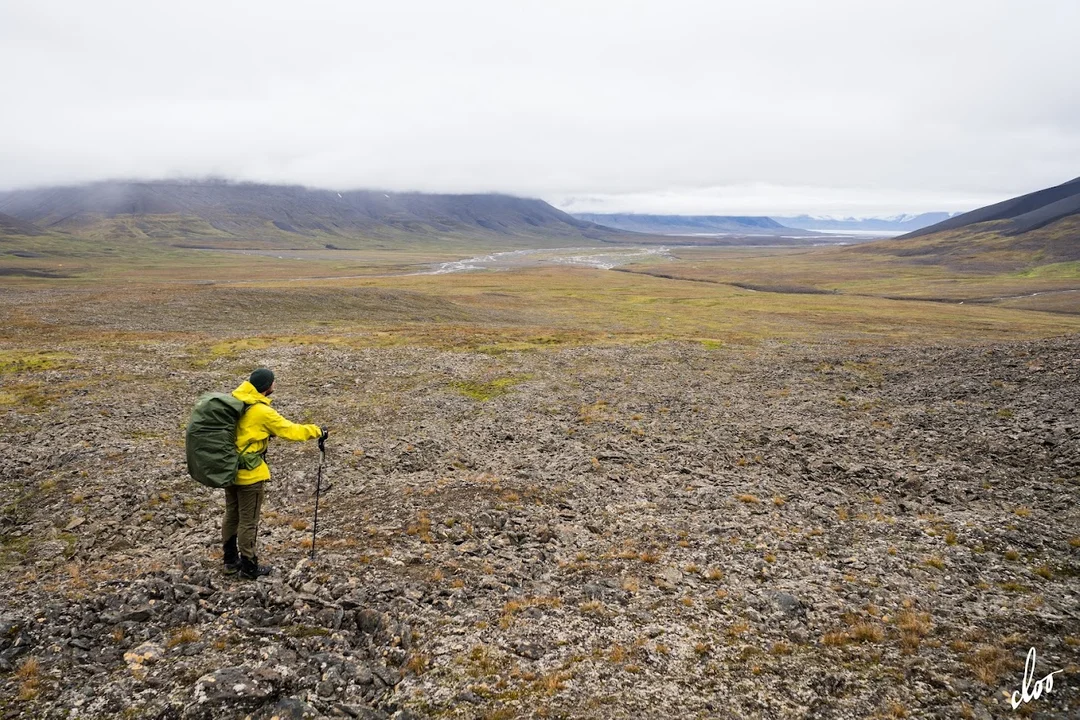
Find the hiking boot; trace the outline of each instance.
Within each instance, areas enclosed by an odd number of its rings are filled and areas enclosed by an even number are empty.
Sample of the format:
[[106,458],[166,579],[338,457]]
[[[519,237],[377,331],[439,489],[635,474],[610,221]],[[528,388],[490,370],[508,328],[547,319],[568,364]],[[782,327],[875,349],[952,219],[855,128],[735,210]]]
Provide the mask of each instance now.
[[223,545],[223,558],[225,574],[230,575],[236,574],[240,570],[241,558],[237,544],[237,536],[233,535]]
[[239,569],[239,576],[244,579],[254,580],[260,577],[268,575],[273,571],[271,566],[259,566],[257,558],[249,559],[245,557],[241,557]]

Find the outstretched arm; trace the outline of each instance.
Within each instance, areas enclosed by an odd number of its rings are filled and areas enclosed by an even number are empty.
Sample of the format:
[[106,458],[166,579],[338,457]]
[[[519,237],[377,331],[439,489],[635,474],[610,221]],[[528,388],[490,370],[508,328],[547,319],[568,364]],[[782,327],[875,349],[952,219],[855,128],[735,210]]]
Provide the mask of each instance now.
[[265,427],[270,434],[287,440],[302,441],[318,438],[322,436],[322,430],[319,425],[309,424],[299,424],[289,421],[272,408],[265,406]]

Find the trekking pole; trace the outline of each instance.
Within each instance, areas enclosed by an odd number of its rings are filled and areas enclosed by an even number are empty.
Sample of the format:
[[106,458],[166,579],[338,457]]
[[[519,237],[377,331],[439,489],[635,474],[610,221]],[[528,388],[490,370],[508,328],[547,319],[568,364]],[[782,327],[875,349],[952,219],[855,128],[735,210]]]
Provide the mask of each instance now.
[[319,500],[321,489],[321,479],[324,461],[325,461],[325,434],[318,441],[318,445],[320,452],[320,459],[317,476],[316,501],[313,528],[311,556],[311,561],[315,558]]

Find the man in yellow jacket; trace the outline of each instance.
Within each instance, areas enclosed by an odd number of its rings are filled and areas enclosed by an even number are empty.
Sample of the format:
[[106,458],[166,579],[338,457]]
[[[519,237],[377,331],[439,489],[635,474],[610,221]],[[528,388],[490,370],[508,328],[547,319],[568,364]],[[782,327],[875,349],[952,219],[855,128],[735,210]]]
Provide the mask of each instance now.
[[270,478],[270,470],[264,458],[271,436],[297,441],[325,438],[329,432],[320,426],[296,424],[286,419],[271,407],[270,395],[274,392],[274,373],[266,368],[260,368],[251,373],[250,378],[233,391],[232,395],[245,403],[246,408],[237,425],[236,444],[241,456],[241,462],[234,485],[226,487],[226,512],[222,527],[222,535],[226,573],[238,573],[245,579],[256,579],[271,572],[270,566],[259,566],[256,551],[257,531],[267,482]]

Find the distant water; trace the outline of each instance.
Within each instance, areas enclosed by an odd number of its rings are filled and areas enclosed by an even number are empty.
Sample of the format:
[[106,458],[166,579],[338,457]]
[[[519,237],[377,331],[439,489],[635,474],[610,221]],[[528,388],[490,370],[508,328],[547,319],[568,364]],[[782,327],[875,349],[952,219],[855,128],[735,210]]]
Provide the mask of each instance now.
[[500,271],[532,266],[555,265],[566,265],[604,269],[610,269],[636,261],[648,256],[655,256],[672,259],[669,247],[634,247],[614,249],[589,247],[521,250],[495,253],[456,261],[439,263],[429,270],[411,274],[426,274],[431,275],[477,271]]
[[877,238],[894,238],[912,231],[910,230],[872,230],[850,229],[845,229],[841,230],[817,230],[816,232],[826,235],[831,235],[848,236],[856,238],[872,239]]

